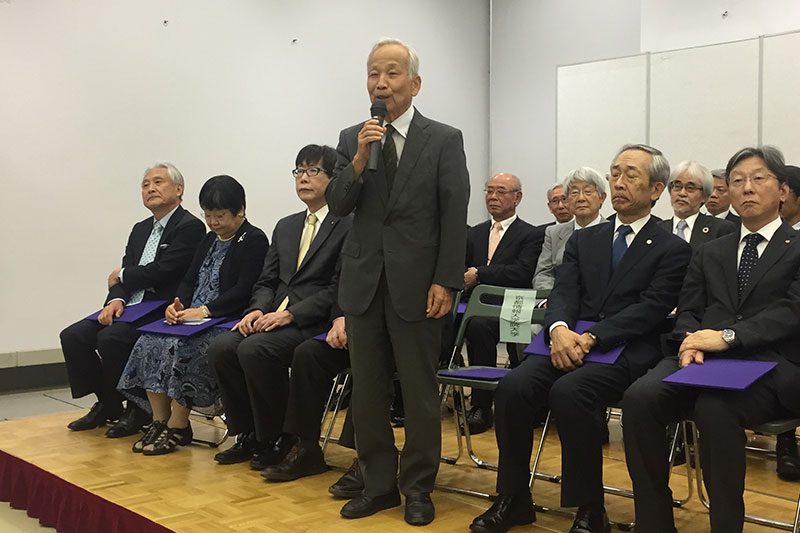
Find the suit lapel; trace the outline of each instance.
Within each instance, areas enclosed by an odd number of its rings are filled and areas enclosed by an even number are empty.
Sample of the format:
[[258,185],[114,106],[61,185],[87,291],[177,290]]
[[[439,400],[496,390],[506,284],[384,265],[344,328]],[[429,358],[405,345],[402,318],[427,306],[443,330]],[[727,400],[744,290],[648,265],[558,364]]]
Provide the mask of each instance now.
[[[658,241],[659,237],[657,234],[658,230],[656,221],[651,218],[633,240],[617,266],[612,273],[603,300],[603,306],[606,300],[613,292],[616,286],[621,280],[625,279],[630,271],[653,247]],[[614,228],[612,224],[611,228],[612,238],[612,242],[607,246],[609,259],[607,262],[610,269],[610,263],[611,249],[613,246],[613,236]]]
[[612,248],[614,229],[614,224],[602,224],[603,227],[598,236],[597,242],[593,244],[593,254],[596,254],[597,262],[597,269],[600,278],[596,280],[599,286],[605,286],[602,299],[601,308],[609,294],[613,275],[611,267],[612,257]]
[[745,301],[759,281],[766,273],[780,258],[789,248],[796,235],[795,231],[790,229],[784,222],[775,233],[762,254],[751,271],[750,277],[742,295],[740,304]]
[[692,232],[692,236],[690,240],[690,244],[694,250],[700,245],[707,242],[710,230],[711,230],[710,225],[706,216],[700,213],[696,219]]
[[[300,242],[305,223],[306,211],[294,214],[290,224],[287,224],[287,234],[285,242],[288,247],[287,256],[289,263],[287,266],[288,271],[295,275]],[[275,235],[272,239],[275,240]]]
[[296,275],[310,260],[319,249],[331,233],[340,219],[329,213],[329,214],[322,223],[309,248],[302,262],[297,269]]
[[427,143],[430,135],[426,130],[430,121],[424,117],[415,109],[414,115],[411,122],[399,162],[392,189],[389,193],[389,198],[387,208],[387,213],[392,209],[402,191],[410,177],[418,159]]
[[[507,250],[512,249],[515,242],[518,236],[520,224],[518,224],[519,218],[517,218],[506,230],[495,251],[493,258],[501,257]],[[487,234],[486,252],[488,258],[488,236]]]
[[489,221],[482,223],[478,226],[477,239],[475,244],[477,248],[475,259],[476,259],[477,266],[482,266],[488,264],[488,245],[489,233],[492,221],[490,219]]

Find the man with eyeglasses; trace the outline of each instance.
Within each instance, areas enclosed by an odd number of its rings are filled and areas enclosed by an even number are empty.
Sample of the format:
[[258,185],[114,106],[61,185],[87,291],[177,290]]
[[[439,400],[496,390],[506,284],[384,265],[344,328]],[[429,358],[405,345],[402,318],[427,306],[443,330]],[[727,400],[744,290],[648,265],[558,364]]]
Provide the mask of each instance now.
[[[547,191],[547,205],[549,210],[556,220],[556,223],[565,223],[572,219],[573,214],[570,212],[567,199],[563,185],[557,184]],[[545,225],[547,226],[552,225],[552,223]]]
[[[674,330],[666,338],[667,356],[628,389],[623,400],[625,449],[628,468],[633,481],[637,529],[653,533],[674,532],[672,494],[668,485],[668,450],[664,428],[669,423],[691,418],[700,430],[700,457],[705,485],[712,503],[710,511],[711,533],[735,533],[743,530],[746,428],[776,419],[800,417],[800,334],[796,325],[800,310],[800,240],[794,230],[779,218],[779,209],[789,190],[785,182],[783,155],[776,147],[744,148],[730,158],[726,171],[732,205],[743,219],[740,230],[705,244],[694,253],[679,298]],[[778,366],[741,391],[663,383],[663,378],[688,365],[707,363],[715,358],[776,362]]]
[[352,217],[341,218],[329,213],[324,194],[336,161],[336,151],[330,147],[311,144],[301,149],[296,158],[296,168],[292,171],[297,195],[306,206],[305,210],[283,218],[276,224],[260,278],[253,287],[249,307],[232,330],[216,337],[208,348],[210,367],[219,385],[229,432],[238,437],[233,447],[216,454],[215,459],[220,465],[250,461],[251,469],[260,470],[280,464],[291,447],[293,439],[280,439],[288,400],[289,370],[295,348],[305,340],[327,331],[332,307],[336,298],[340,250],[352,224]]
[[700,208],[712,192],[714,185],[714,179],[707,168],[695,161],[683,161],[672,171],[667,185],[674,214],[672,219],[661,221],[661,226],[666,230],[689,242],[694,251],[705,243],[726,234],[735,232],[737,227],[734,223],[724,219],[700,213]]
[[[485,189],[485,203],[491,219],[470,228],[467,235],[466,270],[464,274],[464,287],[466,300],[469,292],[480,283],[512,288],[531,288],[531,280],[542,246],[544,230],[528,223],[517,216],[516,209],[523,197],[521,182],[516,175],[500,172],[490,178]],[[471,365],[495,366],[497,358],[497,345],[499,341],[499,324],[497,319],[477,318],[471,321],[466,330],[468,358]],[[476,434],[484,432],[493,425],[492,391],[472,390],[471,407],[467,416],[470,433]],[[508,348],[513,367],[518,364],[515,345],[509,343]]]

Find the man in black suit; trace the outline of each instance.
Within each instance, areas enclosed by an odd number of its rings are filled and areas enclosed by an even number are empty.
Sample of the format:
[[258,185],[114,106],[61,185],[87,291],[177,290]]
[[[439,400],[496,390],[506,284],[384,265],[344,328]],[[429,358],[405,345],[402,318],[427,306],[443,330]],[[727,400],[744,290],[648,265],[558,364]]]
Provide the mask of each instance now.
[[[579,508],[570,533],[602,533],[610,531],[603,503],[602,462],[603,423],[598,419],[597,410],[620,400],[627,386],[658,362],[660,355],[658,340],[668,314],[674,307],[691,253],[690,245],[661,229],[650,216],[651,204],[660,196],[670,172],[668,162],[658,150],[645,145],[625,145],[615,157],[609,181],[612,206],[616,212],[615,221],[578,230],[570,237],[548,301],[544,330],[552,351],[550,358],[532,355],[500,381],[495,397],[497,418],[496,432],[499,449],[498,496],[491,508],[472,522],[471,530],[483,533],[505,532],[512,526],[534,522],[535,515],[528,487],[535,415],[541,406],[548,403],[557,420],[562,452],[562,506]],[[626,347],[614,364],[583,362],[583,357],[594,347],[604,352],[623,343]],[[581,335],[574,331],[577,319],[597,322]]]
[[725,169],[715,169],[711,171],[714,183],[712,191],[705,203],[705,207],[709,215],[720,218],[739,224],[741,219],[732,208],[729,195],[728,184],[726,178]]
[[294,173],[297,196],[306,204],[307,209],[281,219],[275,227],[261,276],[254,286],[249,306],[244,316],[232,330],[216,337],[208,348],[210,366],[219,385],[229,431],[238,436],[236,445],[214,456],[218,464],[232,464],[250,460],[250,467],[259,471],[282,462],[292,442],[280,439],[289,393],[289,369],[295,348],[304,341],[326,330],[335,297],[340,250],[352,223],[351,217],[341,218],[329,212],[323,195],[336,161],[336,153],[331,147],[311,144],[301,149],[297,156]]
[[[485,189],[486,206],[492,218],[469,229],[467,235],[466,270],[464,274],[464,290],[469,291],[480,283],[512,288],[531,288],[531,283],[544,238],[544,227],[536,227],[517,217],[516,210],[523,196],[520,180],[514,174],[500,173],[490,177]],[[476,318],[470,321],[465,332],[469,362],[472,365],[496,366],[499,325],[497,319]],[[471,434],[483,433],[493,425],[492,392],[477,390],[472,391],[471,406],[467,419]],[[508,349],[514,367],[518,363],[514,344],[509,344]]]
[[[340,512],[346,518],[359,518],[401,504],[399,490],[406,495],[405,521],[419,526],[433,520],[435,511],[430,496],[440,460],[441,430],[436,374],[441,341],[441,320],[452,306],[452,290],[462,287],[463,280],[469,183],[461,131],[423,116],[410,104],[422,85],[415,51],[396,39],[384,39],[375,44],[367,60],[367,88],[371,101],[384,101],[387,109],[385,129],[374,118],[341,131],[337,171],[326,192],[332,212],[341,215],[355,211],[352,231],[343,247],[339,303],[346,317],[354,386],[351,404],[365,489],[363,494],[347,503]],[[406,439],[399,462],[389,418],[391,379],[396,368],[404,396]],[[383,143],[376,171],[365,168],[372,143]]]
[[[711,531],[715,533],[743,531],[746,428],[777,418],[800,416],[800,335],[796,326],[800,310],[800,242],[795,231],[779,219],[779,208],[787,192],[783,174],[783,157],[775,147],[741,149],[728,161],[727,172],[732,203],[742,218],[741,230],[705,244],[693,257],[680,296],[675,328],[666,340],[671,353],[628,389],[623,400],[625,450],[634,489],[637,529],[655,533],[676,531],[673,523],[671,491],[668,486],[668,455],[664,427],[669,423],[691,417],[700,429],[700,459],[710,500]],[[661,382],[663,378],[690,364],[717,357],[778,362],[779,366],[742,391],[693,387]]]
[[690,243],[694,251],[703,244],[720,236],[737,231],[737,225],[728,220],[700,213],[700,208],[713,191],[714,179],[708,169],[695,161],[683,161],[672,171],[667,186],[674,215],[671,219],[660,222],[661,227]]
[[60,338],[73,397],[78,398],[94,392],[98,400],[86,415],[70,423],[68,427],[75,431],[91,429],[113,420],[120,420],[105,433],[109,437],[120,437],[137,433],[150,417],[129,400],[123,415],[122,396],[117,390],[117,384],[127,362],[131,349],[140,335],[136,328],[164,316],[161,308],[132,323],[113,321],[122,315],[125,306],[138,303],[144,300],[171,300],[192,259],[195,249],[205,233],[204,224],[180,206],[184,187],[183,175],[170,163],[158,163],[146,171],[141,184],[142,199],[145,206],[154,215],[134,225],[128,239],[121,266],[113,270],[108,278],[108,293],[105,304],[96,321],[81,320],[61,331]]

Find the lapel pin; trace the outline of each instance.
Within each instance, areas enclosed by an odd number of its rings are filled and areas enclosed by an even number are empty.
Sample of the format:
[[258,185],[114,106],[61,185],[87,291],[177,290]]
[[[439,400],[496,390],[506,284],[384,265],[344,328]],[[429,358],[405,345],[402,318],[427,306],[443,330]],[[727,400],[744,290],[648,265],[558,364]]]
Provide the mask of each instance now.
[[649,238],[646,242],[647,246],[648,245],[652,244],[653,241],[650,239]]
[[786,244],[790,244],[791,242],[791,240],[790,239],[786,239],[785,242]]
[[708,233],[709,231],[709,227],[703,227],[702,230],[703,233]]

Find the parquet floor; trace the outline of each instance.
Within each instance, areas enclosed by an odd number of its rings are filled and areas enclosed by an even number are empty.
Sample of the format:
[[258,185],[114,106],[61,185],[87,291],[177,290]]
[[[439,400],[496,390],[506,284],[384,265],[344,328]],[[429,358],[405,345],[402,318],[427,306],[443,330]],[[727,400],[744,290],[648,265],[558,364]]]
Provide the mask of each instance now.
[[[212,460],[215,450],[199,445],[193,445],[169,456],[147,457],[131,453],[130,446],[136,438],[106,439],[101,429],[78,433],[68,431],[64,426],[75,417],[75,412],[0,422],[0,449],[41,467],[71,482],[179,532],[195,533],[256,532],[397,532],[413,530],[403,520],[402,506],[368,518],[354,521],[341,519],[339,510],[343,502],[330,496],[326,490],[342,474],[339,470],[285,484],[269,484],[245,465],[219,466]],[[764,456],[755,455],[749,459],[746,501],[749,512],[770,516],[786,521],[792,520],[800,484],[781,482],[774,473],[774,461]],[[487,500],[438,490],[433,495],[438,517],[425,531],[466,533],[471,520],[489,506]],[[495,472],[478,469],[465,457],[456,465],[442,465],[437,482],[491,492],[494,486]],[[611,444],[606,448],[605,475],[607,484],[630,488],[630,483],[625,466],[619,424],[611,420]],[[695,496],[686,507],[674,510],[679,532],[693,533],[708,531],[708,515]],[[534,526],[514,528],[513,532],[568,531],[572,519],[550,513],[540,513]],[[633,517],[633,501],[627,498],[607,496],[606,502],[611,520],[630,521]],[[540,470],[552,473],[560,472],[560,457],[556,431],[548,440]],[[538,504],[552,506],[558,505],[558,485],[537,480],[534,493]],[[496,461],[494,434],[490,432],[473,438],[477,451],[491,461]],[[329,464],[343,468],[349,466],[354,452],[331,445],[326,453]],[[443,446],[445,453],[454,454],[456,446],[452,417],[446,416],[443,422]],[[675,469],[672,488],[678,498],[686,494],[685,470]],[[209,437],[218,430],[200,419],[193,421],[196,435]],[[747,524],[744,531],[754,533],[776,530]],[[402,441],[402,430],[395,430],[398,441]],[[230,439],[222,448],[232,445]]]

